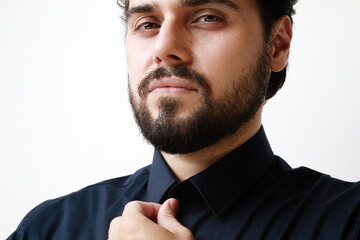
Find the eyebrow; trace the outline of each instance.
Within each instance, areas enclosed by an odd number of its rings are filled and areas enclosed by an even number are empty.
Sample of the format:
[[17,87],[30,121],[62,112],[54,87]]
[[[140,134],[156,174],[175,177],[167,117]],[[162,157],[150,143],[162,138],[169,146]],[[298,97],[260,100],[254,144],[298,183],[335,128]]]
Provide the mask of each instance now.
[[182,1],[180,4],[181,7],[193,7],[201,5],[210,4],[208,3],[218,4],[222,4],[227,6],[237,11],[241,10],[240,6],[239,6],[230,0],[182,0]]
[[127,20],[133,15],[139,13],[148,13],[153,12],[158,8],[158,4],[157,4],[153,2],[151,3],[149,3],[136,6],[132,7],[127,10],[125,14],[126,20]]
[[[179,3],[179,7],[183,8],[188,7],[194,7],[198,6],[212,3],[213,4],[220,4],[225,5],[230,8],[239,12],[242,8],[230,0],[183,0]],[[153,12],[158,8],[158,4],[153,2],[149,3],[148,3],[136,6],[129,8],[125,14],[125,16],[126,22],[132,15],[136,14],[141,13],[148,13]]]

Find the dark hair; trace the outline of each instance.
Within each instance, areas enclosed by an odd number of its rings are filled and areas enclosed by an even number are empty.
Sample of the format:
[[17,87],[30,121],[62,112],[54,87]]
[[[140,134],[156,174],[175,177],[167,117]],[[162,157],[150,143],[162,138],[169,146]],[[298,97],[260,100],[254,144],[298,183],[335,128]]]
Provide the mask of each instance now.
[[[285,15],[289,16],[292,24],[294,22],[292,17],[295,13],[294,5],[296,4],[298,0],[256,0],[261,15],[263,26],[265,39],[268,40],[270,36],[273,25],[278,18]],[[279,72],[272,72],[270,77],[266,95],[266,99],[269,99],[274,96],[277,92],[283,85],[285,81],[286,77],[287,69],[287,64],[284,69]]]
[[[294,5],[296,4],[298,0],[255,0],[259,8],[262,20],[264,32],[265,39],[269,40],[272,28],[276,20],[282,16],[287,15],[291,19],[291,23],[293,23],[292,17],[295,13]],[[277,92],[283,85],[286,78],[287,64],[284,69],[279,72],[272,72],[270,77],[266,95],[266,100],[267,100],[274,96]],[[124,20],[126,20],[126,14],[129,7],[129,0],[116,0],[119,6],[124,9]]]

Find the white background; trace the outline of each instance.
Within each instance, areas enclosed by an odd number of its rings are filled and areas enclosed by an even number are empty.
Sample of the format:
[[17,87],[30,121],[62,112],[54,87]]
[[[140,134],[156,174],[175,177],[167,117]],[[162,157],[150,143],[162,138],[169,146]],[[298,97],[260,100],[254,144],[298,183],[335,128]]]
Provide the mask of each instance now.
[[[127,73],[124,53],[123,26],[120,19],[121,13],[114,0],[30,0],[0,0],[0,220],[0,239],[6,238],[16,227],[27,212],[42,201],[72,192],[93,183],[130,173],[143,166],[152,163],[152,148],[143,141],[133,120],[127,97]],[[263,120],[264,126],[275,153],[283,157],[293,167],[304,165],[349,181],[360,180],[360,19],[360,2],[356,0],[337,1],[333,0],[301,0],[296,8],[298,13],[295,18],[294,35],[288,78],[282,90],[266,104]]]

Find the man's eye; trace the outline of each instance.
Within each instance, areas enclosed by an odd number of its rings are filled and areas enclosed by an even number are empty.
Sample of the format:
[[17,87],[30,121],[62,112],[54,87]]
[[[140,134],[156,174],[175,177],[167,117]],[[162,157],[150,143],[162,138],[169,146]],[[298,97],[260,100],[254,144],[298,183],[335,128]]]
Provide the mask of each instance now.
[[160,25],[153,22],[145,22],[147,23],[143,23],[138,26],[137,29],[144,30],[149,30],[153,29],[160,28]]
[[203,16],[199,18],[199,21],[202,22],[210,22],[221,21],[221,18],[218,17],[213,15],[205,15],[207,16]]

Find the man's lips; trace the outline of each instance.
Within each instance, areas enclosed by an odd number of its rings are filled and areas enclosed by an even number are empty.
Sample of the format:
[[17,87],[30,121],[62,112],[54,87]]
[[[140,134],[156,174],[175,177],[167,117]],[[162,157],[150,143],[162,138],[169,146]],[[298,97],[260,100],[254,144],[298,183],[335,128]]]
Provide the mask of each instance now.
[[176,78],[173,77],[169,78],[154,79],[149,85],[149,93],[183,93],[193,91],[198,91],[198,90],[193,84],[186,80],[180,78]]

